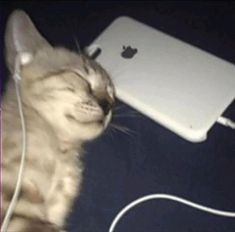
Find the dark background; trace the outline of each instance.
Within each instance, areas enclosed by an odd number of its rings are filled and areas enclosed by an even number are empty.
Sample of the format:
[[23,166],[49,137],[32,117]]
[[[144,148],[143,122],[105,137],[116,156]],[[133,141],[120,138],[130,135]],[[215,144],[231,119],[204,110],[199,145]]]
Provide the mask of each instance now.
[[[85,160],[86,171],[83,190],[81,196],[76,202],[68,221],[68,229],[72,232],[106,232],[113,218],[121,208],[131,201],[146,194],[162,192],[177,195],[211,207],[226,210],[235,211],[235,132],[216,124],[210,132],[206,141],[198,144],[193,144],[182,139],[120,102],[120,108],[115,109],[114,123],[130,128],[128,134],[109,130],[103,136],[87,146]],[[75,2],[71,1],[43,2],[30,1],[18,2],[1,2],[1,34],[3,33],[5,22],[10,12],[16,8],[24,9],[31,17],[44,36],[54,45],[63,45],[72,49],[76,49],[74,37],[78,38],[81,48],[87,45],[94,39],[118,16],[127,15],[183,40],[226,60],[235,63],[235,3],[231,1],[165,1],[147,2],[109,1],[105,2],[87,1]],[[129,232],[165,232],[169,231],[192,232],[235,232],[235,220],[214,216],[171,202],[160,200],[145,203],[129,213],[120,223],[116,231]],[[226,110],[225,115],[235,120],[235,105],[234,103]],[[1,80],[6,83],[6,70],[3,62],[1,62]],[[3,59],[3,49],[1,49],[1,56]]]

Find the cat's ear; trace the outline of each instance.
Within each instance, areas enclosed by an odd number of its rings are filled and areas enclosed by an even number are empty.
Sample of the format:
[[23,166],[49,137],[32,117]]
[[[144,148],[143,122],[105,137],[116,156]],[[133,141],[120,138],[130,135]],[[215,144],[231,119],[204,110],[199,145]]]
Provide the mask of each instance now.
[[19,10],[15,10],[10,16],[7,23],[5,35],[6,62],[10,71],[13,71],[15,59],[16,59],[16,55],[26,52],[27,53],[33,58],[33,57],[37,50],[41,48],[46,46],[50,46],[50,45],[41,35],[35,27],[28,15],[23,11]]

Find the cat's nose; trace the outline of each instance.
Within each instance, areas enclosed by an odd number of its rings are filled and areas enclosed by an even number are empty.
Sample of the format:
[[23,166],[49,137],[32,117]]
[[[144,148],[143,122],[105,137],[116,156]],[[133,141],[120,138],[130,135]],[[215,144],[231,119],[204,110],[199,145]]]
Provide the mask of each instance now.
[[108,100],[104,99],[103,99],[99,101],[99,104],[103,110],[104,114],[107,115],[111,109],[112,107],[112,106]]

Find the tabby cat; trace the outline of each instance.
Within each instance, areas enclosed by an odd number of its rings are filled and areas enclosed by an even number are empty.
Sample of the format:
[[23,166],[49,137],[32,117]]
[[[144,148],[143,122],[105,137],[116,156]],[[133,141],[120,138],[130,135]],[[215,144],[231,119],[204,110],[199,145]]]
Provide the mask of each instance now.
[[[94,139],[105,130],[111,118],[114,101],[114,90],[113,85],[108,75],[103,68],[84,54],[77,54],[64,48],[51,46],[39,33],[26,13],[20,10],[16,10],[11,15],[6,26],[5,40],[6,62],[11,75],[13,75],[16,56],[23,53],[28,55],[28,59],[21,63],[20,72],[21,79],[20,83],[24,114],[26,122],[27,136],[26,163],[23,175],[22,187],[17,205],[15,209],[8,228],[9,232],[61,232],[74,200],[78,196],[81,189],[83,166],[81,159],[84,142]],[[9,82],[2,102],[3,120],[3,131],[2,135],[3,153],[1,167],[3,175],[2,177],[3,201],[1,222],[3,219],[14,191],[21,157],[22,141],[22,132],[13,78]]]

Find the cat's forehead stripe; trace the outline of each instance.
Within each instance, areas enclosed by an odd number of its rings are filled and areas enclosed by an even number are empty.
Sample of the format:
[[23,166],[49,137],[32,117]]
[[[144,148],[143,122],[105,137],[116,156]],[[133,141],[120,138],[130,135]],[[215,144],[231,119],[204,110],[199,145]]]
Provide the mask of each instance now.
[[85,70],[86,74],[89,74],[89,69],[86,64],[84,64],[83,69]]
[[47,79],[51,77],[58,76],[63,74],[68,71],[66,70],[56,70],[58,71],[53,71],[49,72],[44,75],[40,76],[36,78],[37,81],[41,81],[45,79]]

